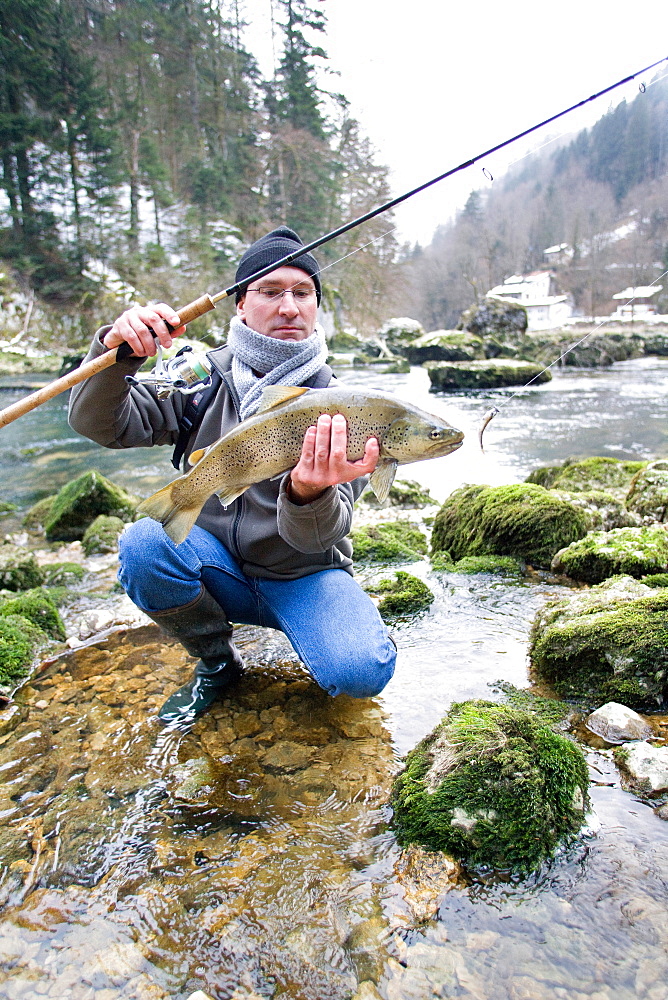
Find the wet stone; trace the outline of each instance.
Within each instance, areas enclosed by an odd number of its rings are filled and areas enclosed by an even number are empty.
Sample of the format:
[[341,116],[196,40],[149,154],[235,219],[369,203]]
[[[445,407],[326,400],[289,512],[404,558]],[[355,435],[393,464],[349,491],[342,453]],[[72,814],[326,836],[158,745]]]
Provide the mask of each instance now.
[[263,759],[264,765],[269,771],[290,773],[303,769],[308,765],[312,757],[312,748],[288,741],[282,741],[277,743],[266,752]]

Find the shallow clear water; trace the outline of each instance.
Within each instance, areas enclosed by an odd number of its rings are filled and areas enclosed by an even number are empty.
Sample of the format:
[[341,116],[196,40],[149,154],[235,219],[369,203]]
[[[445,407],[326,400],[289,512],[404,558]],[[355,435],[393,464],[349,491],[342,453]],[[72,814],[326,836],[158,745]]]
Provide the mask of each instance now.
[[[0,928],[0,998],[72,997],[76,1000],[187,997],[199,987],[218,1000],[253,996],[324,1000],[354,997],[365,981],[359,1000],[420,998],[666,1000],[668,973],[668,827],[646,803],[623,791],[608,753],[590,748],[592,829],[529,880],[481,877],[444,893],[434,919],[421,922],[411,909],[397,867],[400,853],[386,822],[389,787],[402,755],[433,727],[453,701],[493,695],[489,684],[498,679],[527,684],[526,635],[537,607],[563,588],[543,574],[517,582],[491,577],[435,573],[422,563],[407,568],[425,578],[437,597],[429,612],[396,627],[400,655],[396,675],[381,699],[331,702],[291,667],[289,651],[275,634],[241,630],[240,640],[251,667],[250,679],[186,735],[165,733],[155,722],[156,707],[188,669],[182,651],[157,643],[154,631],[128,633],[96,648],[78,650],[41,674],[0,722],[0,894],[6,905]],[[441,460],[405,468],[403,474],[427,484],[438,501],[463,482],[519,482],[536,466],[597,453],[625,459],[668,455],[668,361],[642,359],[601,371],[563,370],[546,386],[520,391],[449,396],[431,395],[422,369],[400,377],[343,372],[343,380],[385,388],[447,418],[468,435],[460,451]],[[67,431],[63,401],[54,401],[0,431],[1,496],[24,506],[92,466],[134,492],[145,495],[171,475],[167,450],[106,452]],[[507,400],[485,433],[485,455],[479,451],[476,432],[484,411]],[[203,785],[187,785],[201,766],[211,769]]]

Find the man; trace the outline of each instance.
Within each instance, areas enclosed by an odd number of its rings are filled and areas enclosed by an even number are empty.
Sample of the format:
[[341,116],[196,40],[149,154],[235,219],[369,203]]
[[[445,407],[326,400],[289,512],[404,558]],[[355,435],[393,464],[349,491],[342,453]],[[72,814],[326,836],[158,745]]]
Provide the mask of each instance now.
[[[379,459],[377,439],[368,439],[362,460],[348,462],[346,421],[342,415],[324,415],[306,432],[299,463],[279,481],[262,481],[226,508],[212,495],[185,542],[176,546],[156,521],[146,517],[127,527],[120,539],[120,581],[134,603],[199,660],[192,679],[169,698],[158,713],[163,723],[186,724],[208,708],[241,673],[241,660],[233,644],[231,622],[269,626],[283,631],[317,683],[330,693],[366,697],[380,692],[392,676],[397,652],[373,603],[353,579],[349,534],[354,503]],[[294,231],[282,226],[256,241],[242,256],[235,279],[242,285],[226,346],[208,353],[221,384],[186,448],[185,455],[207,446],[257,410],[265,387],[279,384],[325,388],[332,379],[323,331],[316,321],[321,289],[317,260],[306,253],[255,282],[250,280],[259,269],[277,262],[303,245]],[[149,385],[128,386],[124,376],[136,373],[146,356],[154,356],[157,341],[167,349],[185,330],[171,306],[162,304],[127,309],[112,326],[98,330],[87,360],[126,341],[136,356],[117,363],[73,389],[70,405],[70,425],[105,447],[119,448],[177,443],[186,397],[178,394],[161,401]]]

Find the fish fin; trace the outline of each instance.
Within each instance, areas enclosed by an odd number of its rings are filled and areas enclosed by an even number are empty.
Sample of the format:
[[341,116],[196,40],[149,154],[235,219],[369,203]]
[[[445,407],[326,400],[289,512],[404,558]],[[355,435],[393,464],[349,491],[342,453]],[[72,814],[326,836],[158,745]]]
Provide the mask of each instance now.
[[195,450],[191,452],[188,458],[188,465],[193,466],[199,462],[204,456],[208,450],[208,447]]
[[170,483],[140,503],[137,508],[138,512],[147,515],[162,524],[166,533],[177,545],[184,541],[194,524],[201,510],[201,504],[187,507],[181,507],[173,500],[172,489],[174,483]]
[[398,462],[394,460],[387,460],[379,463],[370,477],[369,482],[379,502],[382,503],[387,499],[398,468]]
[[215,492],[224,508],[228,507],[232,503],[240,496],[248,490],[249,486],[245,485],[239,489],[238,487],[230,487],[229,489],[221,488],[221,490]]
[[308,387],[277,385],[268,387],[263,391],[258,409],[256,410],[256,414],[264,413],[310,391]]

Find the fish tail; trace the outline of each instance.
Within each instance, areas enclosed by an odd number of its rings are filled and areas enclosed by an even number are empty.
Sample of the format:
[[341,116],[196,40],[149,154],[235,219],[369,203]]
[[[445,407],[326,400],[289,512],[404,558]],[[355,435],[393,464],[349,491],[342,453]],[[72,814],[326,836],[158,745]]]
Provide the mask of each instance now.
[[137,508],[138,512],[147,515],[162,524],[167,534],[177,545],[183,542],[194,525],[203,505],[200,501],[187,506],[182,504],[175,498],[173,488],[176,483],[170,483],[140,503]]

